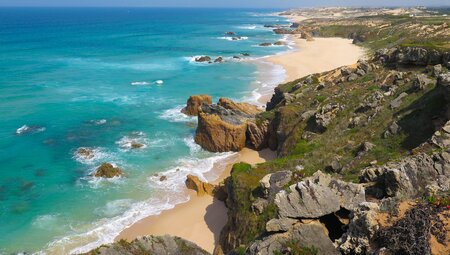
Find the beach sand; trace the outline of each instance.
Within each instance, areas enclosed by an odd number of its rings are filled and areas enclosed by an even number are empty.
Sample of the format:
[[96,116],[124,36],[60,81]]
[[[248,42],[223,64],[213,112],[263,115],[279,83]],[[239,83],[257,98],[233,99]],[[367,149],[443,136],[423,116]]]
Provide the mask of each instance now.
[[[196,243],[207,251],[212,252],[219,239],[220,232],[227,221],[227,209],[223,203],[209,196],[197,197],[195,192],[186,190],[180,192],[189,192],[191,198],[188,202],[177,205],[174,209],[163,212],[159,215],[148,217],[134,224],[121,232],[115,240],[125,239],[130,241],[139,236],[148,235],[163,235],[167,234],[181,237]],[[353,64],[364,55],[364,51],[351,43],[351,40],[336,38],[315,38],[315,41],[309,42],[303,39],[293,38],[296,45],[297,50],[280,55],[270,57],[266,60],[277,65],[282,65],[286,71],[286,82],[294,80],[306,75],[326,71],[340,66]],[[244,149],[235,156],[222,172],[220,176],[214,183],[222,182],[230,173],[232,164],[238,162],[246,162],[252,164],[261,163],[275,158],[275,153],[267,149],[259,152],[248,149]],[[260,101],[264,103],[270,100],[271,94],[263,95]]]
[[[187,202],[176,206],[172,210],[165,211],[158,215],[145,218],[122,231],[115,240],[125,239],[130,241],[139,236],[148,235],[163,235],[167,234],[184,238],[195,243],[207,251],[213,252],[215,245],[218,241],[221,230],[227,221],[227,209],[224,203],[208,195],[200,197],[197,196],[195,192],[186,190],[185,192],[189,192],[191,199]],[[267,149],[259,152],[249,149],[245,149],[238,153],[235,159],[226,166],[220,177],[214,183],[216,184],[224,180],[230,173],[233,163],[238,162],[245,162],[251,164],[261,163],[275,158],[275,153]]]
[[342,66],[355,64],[357,61],[365,55],[365,51],[361,47],[354,45],[350,39],[336,38],[314,38],[314,41],[307,41],[291,35],[291,39],[295,42],[296,51],[269,57],[266,60],[274,64],[281,65],[286,69],[286,78],[285,82],[289,82],[310,74],[324,72]]

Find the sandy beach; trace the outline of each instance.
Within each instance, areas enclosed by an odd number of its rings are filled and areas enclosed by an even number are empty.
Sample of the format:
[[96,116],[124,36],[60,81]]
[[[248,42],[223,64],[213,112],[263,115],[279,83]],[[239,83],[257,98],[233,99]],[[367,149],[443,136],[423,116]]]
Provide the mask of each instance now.
[[[162,235],[167,234],[182,237],[195,243],[207,251],[212,252],[219,239],[220,232],[227,221],[227,209],[224,203],[210,196],[197,197],[194,191],[187,191],[190,195],[191,199],[186,203],[178,205],[172,210],[165,211],[158,215],[146,218],[134,224],[121,232],[116,241],[121,239],[132,240],[138,236],[149,235]],[[315,38],[315,41],[309,42],[303,39],[293,37],[296,49],[283,54],[270,57],[265,60],[274,64],[283,66],[286,71],[286,82],[294,80],[306,75],[325,71],[345,65],[350,65],[356,63],[358,59],[364,56],[363,49],[352,44],[351,40],[338,38]],[[248,149],[244,149],[230,162],[215,183],[223,181],[230,173],[232,164],[238,162],[246,162],[252,164],[261,163],[275,158],[275,152],[264,150],[259,152]],[[259,100],[264,103],[270,100],[271,94],[266,94]],[[295,21],[300,21],[302,17],[296,17]]]
[[363,48],[352,44],[352,40],[340,38],[314,38],[314,41],[307,41],[291,35],[291,39],[295,42],[296,51],[278,55],[267,58],[267,61],[278,65],[282,65],[286,71],[286,78],[285,82],[289,82],[310,74],[323,72],[342,66],[355,64],[358,60],[363,57],[365,52]]

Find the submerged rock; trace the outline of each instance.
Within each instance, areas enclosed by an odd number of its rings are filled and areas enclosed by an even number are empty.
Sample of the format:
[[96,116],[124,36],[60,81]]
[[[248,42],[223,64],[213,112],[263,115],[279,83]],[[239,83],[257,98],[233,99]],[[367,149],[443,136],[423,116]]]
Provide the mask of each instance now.
[[211,104],[212,102],[212,97],[208,95],[193,95],[192,97],[191,95],[187,101],[186,107],[182,109],[182,113],[183,113],[190,116],[195,116],[198,114],[199,108],[203,104]]
[[201,56],[196,58],[195,57],[195,62],[209,62],[211,61],[211,57],[207,56]]
[[95,151],[93,149],[85,147],[81,147],[77,149],[76,154],[77,156],[87,160],[93,159],[95,156]]
[[123,176],[124,173],[122,169],[118,167],[114,166],[110,163],[103,163],[97,168],[94,174],[95,178],[96,177],[110,178]]
[[267,43],[260,43],[259,46],[265,47],[274,45],[271,43],[265,42]]

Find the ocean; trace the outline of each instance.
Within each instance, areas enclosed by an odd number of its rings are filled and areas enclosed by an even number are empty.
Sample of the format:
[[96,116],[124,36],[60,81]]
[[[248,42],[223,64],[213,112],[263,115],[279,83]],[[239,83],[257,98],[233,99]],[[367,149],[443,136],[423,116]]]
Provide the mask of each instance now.
[[[0,8],[0,253],[10,254],[19,252],[57,254],[84,252],[110,241],[125,227],[147,216],[157,214],[189,199],[183,189],[186,174],[195,174],[210,181],[219,176],[210,172],[214,163],[225,162],[234,153],[208,153],[193,142],[197,119],[185,116],[179,112],[189,96],[195,94],[211,94],[215,102],[221,97],[256,103],[260,93],[266,93],[283,80],[284,70],[264,62],[264,57],[289,50],[289,46],[259,47],[258,43],[282,40],[263,24],[286,24],[288,20],[272,15],[277,10],[221,9],[89,8]],[[103,162],[113,163],[126,171],[126,177],[106,179],[92,177],[91,173]],[[204,55],[225,58],[225,63],[196,63],[193,58]],[[75,151],[84,147],[92,149],[96,154],[91,158],[80,157]],[[241,40],[232,40],[226,31],[234,31]],[[131,148],[133,143],[140,143],[144,147],[136,149]],[[167,180],[160,181],[161,174],[167,176]]]

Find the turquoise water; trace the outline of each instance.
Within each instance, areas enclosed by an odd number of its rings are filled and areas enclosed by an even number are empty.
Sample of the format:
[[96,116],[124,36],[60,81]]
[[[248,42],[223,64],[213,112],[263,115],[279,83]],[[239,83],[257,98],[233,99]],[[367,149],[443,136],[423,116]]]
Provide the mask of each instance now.
[[[257,58],[286,50],[288,47],[256,47],[260,42],[273,42],[281,38],[262,26],[267,23],[286,23],[280,17],[270,16],[272,10],[176,9],[100,9],[2,8],[0,12],[0,234],[0,253],[43,251],[50,254],[59,254],[84,251],[106,242],[110,242],[121,229],[141,218],[158,213],[188,199],[183,191],[183,179],[190,172],[206,178],[214,178],[214,174],[208,174],[214,162],[225,159],[232,154],[214,154],[203,151],[192,142],[196,120],[182,115],[179,111],[190,94],[204,93],[212,95],[215,102],[222,96],[240,100],[255,101],[258,95],[254,89],[264,83],[263,76],[272,77],[277,70],[262,64]],[[127,177],[107,180],[90,177],[90,173],[102,162],[112,162],[125,170]],[[224,56],[228,60],[221,64],[200,64],[192,62],[192,55]],[[96,151],[94,159],[78,158],[75,152],[79,147],[87,147]],[[227,31],[237,32],[245,40],[231,41],[223,34]],[[251,57],[240,62],[230,58],[243,52],[250,53]],[[130,140],[145,144],[143,149],[128,148]],[[169,180],[161,182],[154,173],[165,172]]]

